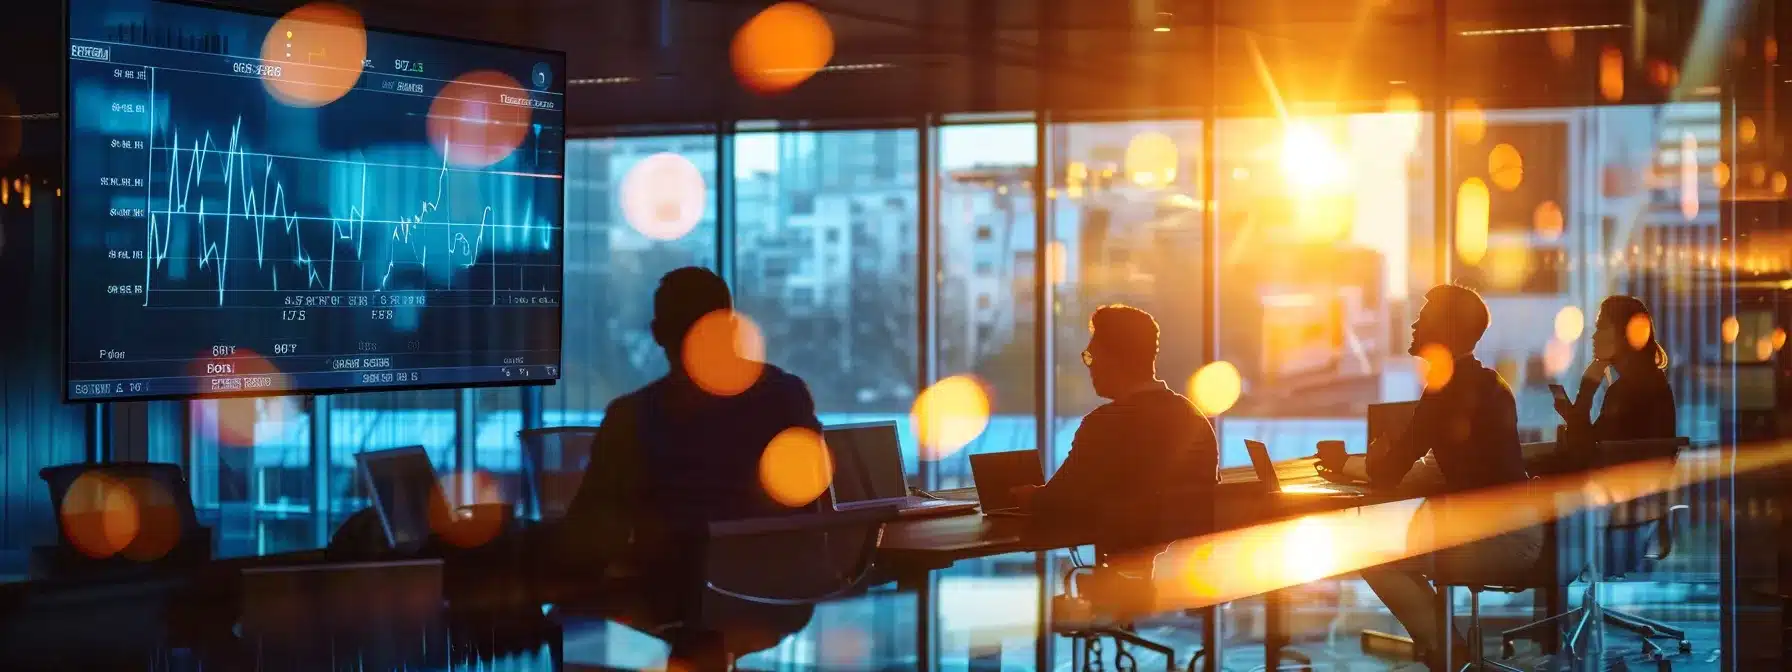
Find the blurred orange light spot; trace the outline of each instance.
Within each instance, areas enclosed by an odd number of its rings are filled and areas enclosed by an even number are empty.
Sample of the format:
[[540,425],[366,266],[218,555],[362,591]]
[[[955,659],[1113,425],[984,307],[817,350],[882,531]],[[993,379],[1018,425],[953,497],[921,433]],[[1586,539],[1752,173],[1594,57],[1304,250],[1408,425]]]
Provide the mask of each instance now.
[[476,70],[457,77],[443,86],[430,105],[426,127],[431,144],[454,166],[479,168],[494,165],[509,156],[520,146],[531,129],[531,109],[525,104],[503,103],[503,97],[525,101],[533,97],[511,76],[495,70]]
[[1055,285],[1060,285],[1067,282],[1067,247],[1065,242],[1061,240],[1054,240],[1047,246],[1047,273],[1048,281]]
[[734,311],[718,310],[700,318],[685,336],[682,359],[687,373],[701,389],[718,396],[732,396],[745,391],[757,381],[763,369],[765,348],[762,334],[757,326],[745,315]]
[[1623,54],[1617,47],[1608,46],[1601,50],[1599,76],[1599,86],[1602,97],[1608,101],[1615,102],[1620,100],[1624,97],[1625,87],[1625,70]]
[[1729,165],[1725,162],[1720,161],[1712,167],[1712,173],[1713,185],[1721,189],[1726,186],[1730,180],[1731,174]]
[[1565,228],[1564,214],[1554,200],[1541,202],[1533,212],[1533,226],[1536,232],[1546,241],[1552,241],[1560,238]]
[[951,455],[981,435],[990,421],[990,401],[980,381],[970,375],[960,374],[943,379],[926,388],[917,397],[911,409],[911,424],[920,439],[921,457],[926,460],[937,460]]
[[1465,98],[1456,102],[1452,111],[1452,117],[1454,132],[1458,140],[1463,144],[1470,145],[1478,144],[1485,136],[1487,127],[1486,115],[1475,100]]
[[791,508],[806,506],[825,493],[831,482],[833,468],[829,452],[820,434],[804,427],[790,427],[777,434],[765,448],[759,462],[759,475],[761,483],[767,494],[778,503]]
[[1544,367],[1547,375],[1558,375],[1568,370],[1573,358],[1573,349],[1571,343],[1557,339],[1553,339],[1545,345],[1544,360]]
[[441,477],[439,486],[448,506],[445,510],[432,510],[430,518],[431,528],[437,536],[451,545],[461,548],[474,548],[488,543],[500,533],[507,516],[507,505],[498,482],[492,475],[482,472],[464,473],[456,471]]
[[1545,33],[1547,45],[1552,55],[1559,61],[1566,61],[1572,58],[1575,48],[1575,40],[1574,31],[1558,30]]
[[1464,262],[1472,265],[1478,264],[1487,253],[1489,236],[1490,194],[1486,184],[1481,179],[1470,177],[1459,186],[1456,201],[1455,247],[1459,256]]
[[1749,165],[1749,176],[1750,184],[1754,186],[1761,186],[1767,177],[1767,172],[1764,164],[1758,162]]
[[[1770,187],[1776,195],[1783,195],[1787,192],[1788,181],[1787,177],[1782,171],[1774,171],[1771,176],[1769,181]],[[27,191],[27,198],[29,195],[29,191]],[[28,200],[26,205],[29,205]]]
[[1774,350],[1777,351],[1785,345],[1787,338],[1787,332],[1782,328],[1776,327],[1771,336],[1772,345]]
[[1513,145],[1502,143],[1497,145],[1489,152],[1488,169],[1493,185],[1504,191],[1514,191],[1523,181],[1523,163],[1521,154]]
[[1584,314],[1577,306],[1565,306],[1557,314],[1554,321],[1554,331],[1557,339],[1566,342],[1570,342],[1580,337],[1584,330]]
[[1421,361],[1425,388],[1430,391],[1437,391],[1442,389],[1448,384],[1454,373],[1454,358],[1445,347],[1435,344],[1430,344],[1421,348],[1419,355]]
[[1531,269],[1532,257],[1530,248],[1526,245],[1514,243],[1503,243],[1492,247],[1482,265],[1486,271],[1485,276],[1490,287],[1498,289],[1516,289],[1520,287]]
[[698,223],[708,202],[705,183],[701,171],[688,159],[676,153],[662,152],[645,157],[628,169],[621,184],[620,204],[623,215],[629,226],[648,238],[661,241],[677,240],[690,232]]
[[744,24],[735,35],[731,49],[731,58],[735,74],[746,87],[762,94],[780,93],[791,89],[806,81],[828,64],[834,53],[834,36],[825,17],[813,7],[800,2],[781,2],[765,9]]
[[1169,136],[1158,132],[1145,132],[1134,136],[1127,145],[1123,158],[1125,171],[1130,181],[1142,188],[1161,188],[1173,183],[1177,175],[1179,157],[1176,145]]
[[[172,551],[178,543],[181,535],[181,520],[174,495],[159,482],[145,478],[129,478],[121,482],[137,514],[136,530],[119,550],[120,555],[137,562],[148,562],[162,558]],[[130,526],[128,522],[115,521],[108,535],[122,535],[123,531],[114,528]]]
[[78,477],[64,496],[61,509],[60,520],[65,536],[79,552],[96,559],[108,558],[119,554],[136,538],[141,526],[141,518],[137,502],[127,485],[115,479],[96,472],[88,472]]
[[331,2],[313,2],[293,10],[276,22],[266,35],[260,53],[261,60],[279,64],[283,72],[280,76],[263,78],[264,85],[275,99],[289,106],[310,108],[330,104],[352,90],[360,78],[367,49],[366,32],[360,15],[353,9]]
[[1776,38],[1770,36],[1765,39],[1763,46],[1763,52],[1764,58],[1767,63],[1775,63],[1777,60],[1778,51]]
[[1219,415],[1232,407],[1242,395],[1242,378],[1236,367],[1228,361],[1215,361],[1204,366],[1191,376],[1189,387],[1190,393],[1197,407],[1205,414],[1211,416]]
[[1762,361],[1770,360],[1775,350],[1770,336],[1764,336],[1757,339],[1756,343],[1755,352],[1757,360]]
[[1723,342],[1727,344],[1735,342],[1740,334],[1740,325],[1737,317],[1732,315],[1724,318],[1721,324],[1721,334]]
[[1738,122],[1737,130],[1738,138],[1745,144],[1753,143],[1757,136],[1757,127],[1755,122],[1750,116],[1742,116]]
[[1627,323],[1625,332],[1627,342],[1632,349],[1641,349],[1648,341],[1652,333],[1652,325],[1650,319],[1644,315],[1635,315]]

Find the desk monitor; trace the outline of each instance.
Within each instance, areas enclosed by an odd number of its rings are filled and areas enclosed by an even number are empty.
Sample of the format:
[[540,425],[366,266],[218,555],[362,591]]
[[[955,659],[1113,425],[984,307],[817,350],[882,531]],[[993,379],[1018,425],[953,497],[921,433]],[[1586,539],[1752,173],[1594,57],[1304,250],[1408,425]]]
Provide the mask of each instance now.
[[836,505],[886,501],[896,502],[906,499],[908,492],[897,427],[894,422],[875,422],[832,426],[824,429],[823,438],[834,460],[834,476],[831,488]]
[[430,531],[429,515],[433,506],[446,511],[447,504],[426,451],[421,445],[356,454],[357,468],[384,529],[388,544],[395,549],[417,544],[428,538]]
[[1392,441],[1399,439],[1405,432],[1413,417],[1419,402],[1414,401],[1368,404],[1367,414],[1368,445],[1373,446],[1377,440]]
[[1043,485],[1045,481],[1039,453],[1030,450],[973,454],[969,458],[981,508],[985,513],[1018,509],[1018,503],[1010,490],[1025,485]]

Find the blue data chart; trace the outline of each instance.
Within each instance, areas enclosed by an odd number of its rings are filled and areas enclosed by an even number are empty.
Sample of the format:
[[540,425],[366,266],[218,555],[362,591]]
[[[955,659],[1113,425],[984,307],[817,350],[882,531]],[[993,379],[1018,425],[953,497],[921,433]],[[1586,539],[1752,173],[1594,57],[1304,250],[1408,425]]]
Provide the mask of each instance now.
[[564,55],[366,29],[359,68],[343,67],[343,28],[187,4],[149,0],[72,0],[69,7],[66,343],[67,397],[72,400],[239,395],[553,381],[559,376],[563,266]]

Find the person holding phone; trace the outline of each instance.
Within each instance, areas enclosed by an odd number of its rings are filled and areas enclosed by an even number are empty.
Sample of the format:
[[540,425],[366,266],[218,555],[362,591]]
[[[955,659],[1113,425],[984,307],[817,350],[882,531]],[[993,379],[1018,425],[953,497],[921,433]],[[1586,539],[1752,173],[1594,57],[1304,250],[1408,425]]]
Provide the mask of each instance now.
[[[1676,401],[1665,371],[1670,360],[1655,334],[1649,311],[1643,302],[1631,296],[1614,295],[1601,302],[1592,337],[1593,359],[1583,372],[1576,396],[1570,399],[1562,386],[1552,386],[1556,410],[1567,426],[1568,437],[1564,439],[1578,447],[1590,446],[1592,442],[1671,438],[1677,436]],[[1597,419],[1592,418],[1591,408],[1599,387],[1607,378],[1610,373],[1616,377],[1606,388]]]

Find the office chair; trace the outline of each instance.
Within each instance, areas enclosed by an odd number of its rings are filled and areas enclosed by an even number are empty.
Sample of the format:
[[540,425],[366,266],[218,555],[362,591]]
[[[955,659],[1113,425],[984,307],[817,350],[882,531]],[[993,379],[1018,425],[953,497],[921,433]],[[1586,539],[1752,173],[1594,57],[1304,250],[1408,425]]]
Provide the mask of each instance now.
[[589,426],[564,426],[521,430],[518,435],[522,450],[523,474],[522,484],[525,491],[521,499],[526,509],[524,517],[550,520],[564,517],[579,487],[593,451],[598,428]]
[[[178,465],[165,463],[78,463],[47,467],[38,472],[47,487],[53,511],[58,521],[58,544],[50,547],[37,547],[32,550],[30,574],[34,577],[92,573],[146,567],[186,566],[208,561],[212,554],[210,529],[199,525],[188,485]],[[155,490],[146,492],[131,491],[139,500],[135,502],[138,512],[139,530],[126,546],[110,557],[94,558],[81,551],[67,526],[64,507],[78,479],[87,474],[98,474],[122,485],[137,481],[153,484]]]
[[[826,511],[785,516],[712,522],[706,526],[701,552],[689,555],[695,580],[685,586],[651,586],[637,579],[615,579],[608,588],[555,607],[563,618],[597,617],[621,623],[667,642],[693,672],[711,669],[731,669],[735,660],[745,654],[769,648],[807,625],[815,605],[861,593],[871,584],[872,569],[884,525],[898,516],[895,506],[836,512]],[[671,609],[643,607],[643,600],[667,595],[677,593]]]
[[[1677,638],[1680,653],[1691,651],[1683,631],[1648,619],[1602,608],[1596,590],[1602,580],[1620,578],[1670,554],[1679,525],[1677,519],[1689,509],[1683,505],[1666,506],[1665,495],[1647,494],[1633,501],[1588,509],[1564,516],[1552,516],[1544,528],[1545,551],[1534,568],[1515,568],[1513,575],[1504,577],[1440,578],[1437,583],[1444,599],[1440,607],[1450,622],[1450,589],[1461,587],[1470,590],[1470,663],[1505,671],[1518,669],[1504,663],[1486,660],[1481,648],[1479,600],[1480,592],[1563,591],[1576,580],[1588,580],[1581,606],[1501,633],[1502,659],[1514,657],[1516,639],[1536,639],[1550,651],[1557,645],[1582,656],[1592,652],[1581,652],[1591,628],[1609,625],[1640,635],[1644,654],[1654,660],[1663,660],[1666,654],[1652,638]],[[1600,468],[1653,459],[1675,460],[1686,438],[1602,443],[1594,447],[1590,466]],[[1650,540],[1658,541],[1661,550],[1652,553],[1646,549]],[[1566,635],[1555,640],[1563,625],[1571,625]],[[1596,542],[1587,549],[1589,536]]]

